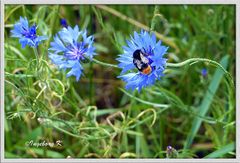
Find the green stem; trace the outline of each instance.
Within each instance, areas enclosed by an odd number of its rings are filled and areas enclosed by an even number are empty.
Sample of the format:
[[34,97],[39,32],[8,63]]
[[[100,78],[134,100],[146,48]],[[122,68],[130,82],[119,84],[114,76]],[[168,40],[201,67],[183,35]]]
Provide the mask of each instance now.
[[120,68],[116,65],[107,63],[106,63],[99,61],[93,58],[92,61],[93,61],[98,64],[108,67]]
[[[232,120],[234,114],[232,113],[231,113],[234,109],[235,105],[234,94],[233,90],[231,88],[228,83],[226,83],[228,91],[228,97],[229,105],[228,109],[229,115],[228,114],[227,124],[230,124]],[[223,145],[227,144],[229,133],[230,128],[229,126],[225,128],[227,129],[225,131],[224,129],[223,140]]]
[[[222,65],[215,61],[209,59],[201,58],[192,58],[190,59],[189,59],[179,63],[168,63],[167,62],[166,67],[175,68],[181,67],[187,65],[185,64],[190,64],[190,65],[194,64],[198,62],[207,62],[213,65],[215,65],[219,67],[226,73],[228,73],[222,66]],[[117,65],[113,64],[105,63],[93,58],[92,61],[94,61],[94,62],[103,66],[118,68],[120,68]]]
[[91,137],[86,137],[72,133],[62,128],[55,125],[53,125],[54,128],[70,136],[77,138],[91,140],[96,140],[103,139],[109,137],[109,135],[96,137],[93,137],[89,138]]
[[229,83],[231,88],[234,89],[234,83],[231,75],[230,74],[222,65],[215,61],[209,59],[201,58],[192,58],[190,59],[189,59],[179,63],[167,63],[167,65],[166,66],[170,68],[176,68],[181,67],[187,65],[187,64],[192,65],[199,62],[206,62],[216,67],[218,67],[224,72]]
[[94,72],[93,68],[93,64],[91,61],[89,65],[90,65],[89,81],[89,90],[90,94],[89,92],[90,105],[93,105],[94,103],[94,97],[93,99],[94,93],[94,88],[93,83],[94,85],[93,80],[94,73],[93,70]]
[[[231,75],[230,74],[222,65],[215,61],[209,59],[203,58],[191,58],[189,59],[179,63],[168,63],[166,64],[166,68],[177,68],[182,67],[189,64],[190,65],[192,65],[199,62],[206,62],[216,67],[218,67],[224,72],[229,84],[232,89],[234,89],[234,83]],[[106,63],[99,61],[95,59],[91,59],[96,63],[104,66],[110,67],[119,68],[117,65]]]
[[40,92],[38,94],[35,99],[33,103],[33,106],[35,106],[37,100],[47,87],[48,86],[44,86]]
[[159,13],[159,6],[157,5],[155,5],[153,17],[151,23],[151,25],[150,32],[154,31],[156,23],[157,23],[156,15]]
[[191,58],[189,59],[179,63],[167,63],[167,67],[173,67],[173,68],[185,66],[186,64],[190,64],[190,65],[194,64],[198,62],[208,62],[212,64],[217,65],[225,72],[227,73],[227,72],[222,66],[222,65],[215,61],[209,59],[203,58]]
[[33,48],[34,54],[36,59],[37,65],[36,70],[38,70],[40,61],[39,60],[39,55],[37,49],[38,48]]

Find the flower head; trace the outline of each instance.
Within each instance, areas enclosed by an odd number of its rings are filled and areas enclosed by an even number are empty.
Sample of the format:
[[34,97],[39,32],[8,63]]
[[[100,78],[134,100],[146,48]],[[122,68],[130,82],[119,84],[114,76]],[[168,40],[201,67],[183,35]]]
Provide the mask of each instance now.
[[167,146],[167,151],[166,149],[167,157],[168,158],[177,158],[178,156],[178,151],[174,148],[170,146]]
[[67,77],[71,76],[75,76],[77,81],[78,81],[82,73],[83,69],[81,62],[82,61],[86,59],[92,59],[94,55],[96,55],[95,51],[95,47],[93,45],[94,38],[91,36],[87,37],[87,30],[79,31],[79,27],[77,25],[73,28],[72,29],[69,25],[67,28],[64,28],[55,35],[54,40],[54,41],[50,43],[50,47],[51,46],[48,50],[53,52],[49,52],[49,57],[52,61],[55,64],[61,69],[69,69],[71,70],[67,73]]
[[163,74],[165,67],[167,59],[163,57],[166,52],[168,47],[162,45],[160,40],[157,42],[155,34],[150,34],[147,32],[142,30],[140,33],[134,32],[134,34],[129,41],[127,39],[127,46],[123,46],[124,51],[122,55],[121,53],[117,59],[120,63],[117,65],[122,69],[120,77],[126,84],[126,89],[132,89],[130,90],[138,89],[140,92],[142,88],[154,84],[156,80],[160,79]]
[[201,75],[204,77],[206,77],[208,73],[208,70],[205,68],[204,67],[201,71]]
[[62,19],[64,18],[60,19],[60,22],[61,26],[67,28],[68,26],[66,19]]
[[19,41],[22,46],[22,48],[25,48],[27,44],[28,45],[31,47],[37,47],[42,41],[47,39],[49,37],[45,36],[39,36],[36,34],[37,26],[35,24],[31,26],[29,26],[28,20],[25,18],[20,17],[20,21],[15,24],[14,23],[14,27],[11,31],[12,37],[20,38],[19,39]]

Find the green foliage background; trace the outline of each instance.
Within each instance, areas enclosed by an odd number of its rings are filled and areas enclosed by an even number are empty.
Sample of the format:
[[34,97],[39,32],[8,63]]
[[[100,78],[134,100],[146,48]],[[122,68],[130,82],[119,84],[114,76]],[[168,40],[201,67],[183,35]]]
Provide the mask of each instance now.
[[[5,158],[65,158],[69,156],[75,158],[165,158],[170,156],[165,154],[167,146],[171,146],[178,151],[177,158],[235,158],[235,105],[235,99],[230,99],[229,91],[226,85],[226,81],[221,71],[207,63],[198,63],[178,68],[167,68],[164,77],[153,86],[145,89],[141,92],[125,92],[123,82],[117,78],[121,70],[94,63],[84,63],[84,76],[77,83],[73,77],[66,78],[66,73],[57,69],[48,59],[47,50],[52,37],[37,48],[42,60],[40,74],[35,74],[35,57],[32,48],[22,49],[17,39],[10,37],[10,31],[18,20],[20,16],[27,17],[31,23],[36,22],[38,26],[38,34],[52,36],[62,28],[59,22],[60,18],[65,18],[70,26],[80,25],[81,29],[87,28],[89,34],[94,34],[97,54],[96,59],[105,63],[117,64],[115,59],[122,51],[122,47],[133,32],[144,28],[156,31],[159,39],[163,40],[163,44],[170,47],[167,56],[169,62],[177,63],[192,58],[207,58],[221,63],[235,79],[235,64],[236,60],[235,47],[235,5],[229,5],[106,5],[5,5],[4,31],[5,86]],[[63,146],[45,147],[26,146],[26,142],[31,141],[38,142],[55,142],[60,139]],[[207,78],[200,75],[202,68],[207,68],[208,72]],[[162,107],[158,104],[167,104],[171,107]]]

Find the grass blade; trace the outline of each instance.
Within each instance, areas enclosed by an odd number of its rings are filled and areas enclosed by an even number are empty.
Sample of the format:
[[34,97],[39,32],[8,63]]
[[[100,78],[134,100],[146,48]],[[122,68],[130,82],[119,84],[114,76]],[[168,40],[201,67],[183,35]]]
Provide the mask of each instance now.
[[234,142],[227,145],[222,147],[222,148],[211,153],[204,157],[207,158],[216,158],[223,157],[223,155],[229,153],[227,152],[232,152],[235,148],[235,143]]

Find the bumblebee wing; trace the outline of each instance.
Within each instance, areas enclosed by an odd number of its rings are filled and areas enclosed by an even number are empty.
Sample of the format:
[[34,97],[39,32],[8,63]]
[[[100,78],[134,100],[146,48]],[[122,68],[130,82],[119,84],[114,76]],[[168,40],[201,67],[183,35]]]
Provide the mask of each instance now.
[[146,64],[150,62],[149,61],[142,53],[140,53],[140,57],[142,62]]
[[136,67],[140,70],[142,68],[142,64],[140,60],[136,59],[134,59],[133,62]]

